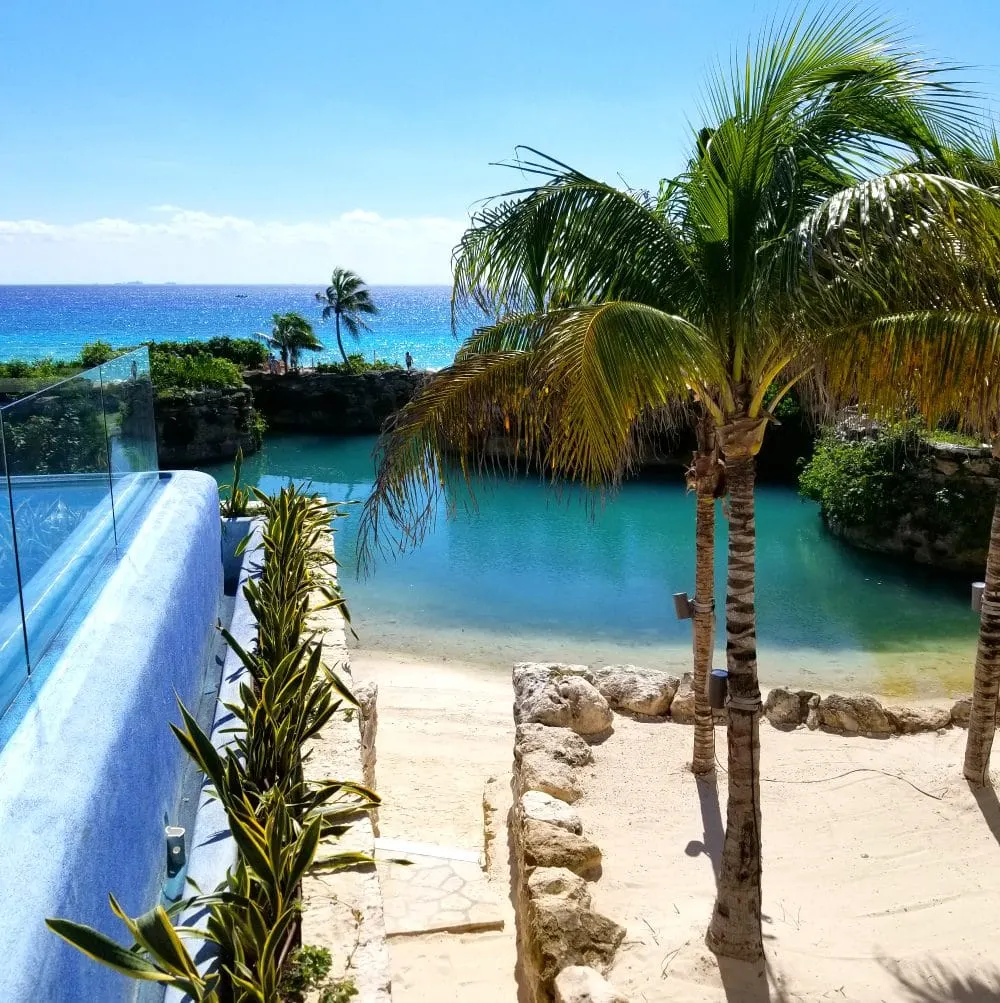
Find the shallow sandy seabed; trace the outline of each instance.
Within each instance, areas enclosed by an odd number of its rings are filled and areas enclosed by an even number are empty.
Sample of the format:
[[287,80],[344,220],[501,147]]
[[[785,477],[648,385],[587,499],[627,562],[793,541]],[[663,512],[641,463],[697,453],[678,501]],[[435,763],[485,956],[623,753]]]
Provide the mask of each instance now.
[[[595,906],[629,930],[610,977],[634,1003],[723,1001],[753,1003],[788,1001],[953,1001],[965,1003],[1000,999],[1000,965],[992,960],[1000,934],[1000,807],[991,793],[977,800],[961,777],[964,730],[882,740],[847,738],[800,729],[786,734],[761,724],[766,972],[718,963],[702,944],[714,897],[713,860],[718,858],[725,818],[725,774],[719,769],[721,799],[712,786],[697,783],[687,768],[693,731],[683,725],[639,722],[616,716],[614,734],[595,749],[595,763],[581,771],[585,797],[576,805],[588,834],[604,851],[604,874],[593,888]],[[353,656],[356,676],[380,683],[377,783],[386,801],[381,820],[384,835],[476,848],[481,844],[481,787],[490,774],[508,784],[513,733],[509,668],[486,672],[483,664],[440,663],[364,649]],[[503,934],[422,937],[390,943],[396,1003],[462,1000],[513,1003],[515,999],[513,917]],[[717,733],[720,761],[725,764],[725,731]]]

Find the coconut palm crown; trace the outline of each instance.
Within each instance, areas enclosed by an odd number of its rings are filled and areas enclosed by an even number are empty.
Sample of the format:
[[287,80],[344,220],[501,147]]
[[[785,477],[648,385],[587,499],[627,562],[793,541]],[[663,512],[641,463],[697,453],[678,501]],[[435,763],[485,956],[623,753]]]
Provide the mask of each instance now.
[[[726,620],[729,691],[727,828],[716,905],[706,940],[720,954],[752,960],[762,957],[759,756],[760,695],[756,652],[754,486],[755,457],[779,401],[822,359],[827,342],[853,337],[848,324],[816,323],[804,305],[803,276],[809,274],[810,239],[822,244],[835,209],[867,219],[874,205],[922,218],[942,207],[951,209],[967,193],[960,183],[925,170],[898,171],[904,153],[936,158],[943,144],[960,145],[973,119],[964,97],[899,42],[890,27],[867,13],[825,11],[775,26],[749,51],[743,64],[711,84],[687,171],[652,194],[609,186],[535,151],[516,165],[538,181],[479,211],[455,253],[454,315],[472,304],[496,320],[465,342],[452,366],[439,372],[397,417],[380,442],[375,488],[363,515],[362,548],[372,549],[386,519],[402,531],[404,542],[417,542],[435,518],[446,462],[457,453],[467,470],[484,459],[487,436],[500,427],[545,473],[597,487],[615,486],[636,462],[636,441],[644,421],[681,399],[694,401],[715,441],[700,440],[701,454],[721,453],[730,503]],[[834,302],[843,284],[828,282],[821,296]]]
[[326,323],[332,316],[335,321],[337,343],[345,366],[349,368],[350,364],[342,342],[341,323],[355,340],[360,340],[361,331],[371,330],[363,317],[378,314],[378,309],[371,299],[370,293],[363,280],[355,273],[337,266],[331,276],[331,284],[322,292],[316,293],[316,300],[322,304],[322,320]]

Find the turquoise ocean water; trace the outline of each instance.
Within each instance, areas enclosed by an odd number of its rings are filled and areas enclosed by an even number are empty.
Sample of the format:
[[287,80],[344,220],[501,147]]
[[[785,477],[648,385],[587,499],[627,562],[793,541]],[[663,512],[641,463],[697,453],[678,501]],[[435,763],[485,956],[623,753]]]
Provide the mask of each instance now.
[[[340,360],[332,327],[321,323],[319,307],[313,296],[320,286],[183,286],[127,285],[105,286],[0,286],[0,359],[72,358],[84,343],[100,339],[119,347],[149,340],[205,340],[214,336],[246,337],[269,330],[271,314],[295,310],[312,320],[328,351],[309,356],[320,360]],[[372,331],[358,344],[345,339],[347,349],[401,363],[408,349],[419,368],[439,368],[451,362],[458,344],[451,331],[450,288],[441,286],[425,287],[372,287],[372,296],[381,313],[371,320]],[[472,323],[465,324],[458,333],[467,335]]]
[[[356,569],[357,505],[338,523],[337,548],[361,646],[442,658],[466,659],[507,668],[513,660],[624,661],[683,669],[689,660],[690,626],[674,620],[672,593],[693,590],[693,500],[679,483],[659,480],[629,483],[595,513],[572,493],[558,498],[534,478],[478,484],[474,509],[465,505],[465,491],[455,492],[456,512],[451,519],[441,512],[435,529],[418,550],[380,563],[373,576],[359,579]],[[902,696],[951,694],[969,688],[977,620],[969,609],[967,584],[847,549],[825,532],[815,506],[800,499],[793,489],[761,486],[757,509],[760,672],[763,682],[811,685],[819,689],[854,687]],[[246,460],[246,475],[269,492],[292,480],[308,483],[331,500],[363,501],[371,489],[373,439],[270,436],[262,453]],[[725,523],[720,511],[718,544],[719,594],[723,594]],[[225,466],[210,469],[223,482],[232,472]]]

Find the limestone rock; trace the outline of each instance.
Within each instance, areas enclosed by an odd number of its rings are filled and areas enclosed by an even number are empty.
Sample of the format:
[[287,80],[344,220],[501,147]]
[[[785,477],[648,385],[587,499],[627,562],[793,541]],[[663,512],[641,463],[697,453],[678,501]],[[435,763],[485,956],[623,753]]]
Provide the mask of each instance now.
[[516,784],[515,797],[531,790],[540,791],[569,804],[575,803],[582,795],[575,771],[565,763],[555,759],[543,752],[533,752],[523,756],[519,766],[515,773]]
[[951,726],[951,714],[948,709],[931,707],[912,707],[900,706],[886,708],[886,713],[895,731],[902,734],[913,734],[921,732],[934,731]]
[[550,823],[577,835],[582,834],[583,828],[581,818],[565,801],[558,799],[547,793],[535,790],[528,790],[521,797],[520,801],[523,818]]
[[764,708],[765,715],[773,727],[783,729],[792,729],[806,722],[810,706],[810,700],[818,695],[809,691],[803,690],[792,691],[777,687],[769,691]]
[[579,875],[586,877],[599,869],[601,862],[601,850],[593,843],[584,837],[552,823],[528,818],[523,825],[523,842],[525,863],[531,867],[564,867]]
[[582,671],[564,671],[568,667],[546,666],[550,671],[546,674],[534,663],[523,663],[514,667],[514,717],[516,723],[537,723],[558,727],[568,727],[579,734],[594,735],[608,732],[614,717],[607,702],[583,674],[590,672],[584,666],[570,666],[569,669]]
[[533,752],[542,752],[561,762],[574,767],[589,764],[594,760],[591,748],[584,739],[568,728],[559,728],[533,723],[517,725],[514,749],[515,760],[519,762],[523,756]]
[[848,696],[833,694],[822,699],[819,705],[820,725],[835,731],[853,734],[884,735],[892,733],[892,725],[882,705],[872,696],[863,694]]
[[950,717],[953,723],[962,727],[968,727],[971,714],[971,698],[967,697],[955,702],[950,711]]
[[596,671],[596,687],[612,708],[646,716],[659,717],[667,714],[679,684],[678,678],[658,670],[628,664],[604,666]]
[[692,682],[692,677],[691,673],[685,673],[680,681],[670,705],[670,716],[675,722],[685,724],[693,724],[695,717],[695,697]]
[[559,973],[555,979],[554,988],[555,1003],[629,1003],[596,969],[585,966],[570,966]]
[[807,706],[806,727],[812,730],[816,730],[820,725],[820,718],[819,709],[821,701],[820,695],[816,694],[811,697],[807,702]]
[[528,897],[535,898],[546,895],[554,895],[569,899],[585,907],[589,907],[591,902],[587,882],[581,877],[565,868],[537,867],[529,875],[527,881]]
[[526,941],[529,945],[529,960],[543,986],[550,986],[559,972],[568,967],[577,965],[590,966],[602,971],[606,971],[625,935],[626,930],[610,919],[594,912],[568,897],[557,895],[542,895],[530,900],[526,911],[528,928]]

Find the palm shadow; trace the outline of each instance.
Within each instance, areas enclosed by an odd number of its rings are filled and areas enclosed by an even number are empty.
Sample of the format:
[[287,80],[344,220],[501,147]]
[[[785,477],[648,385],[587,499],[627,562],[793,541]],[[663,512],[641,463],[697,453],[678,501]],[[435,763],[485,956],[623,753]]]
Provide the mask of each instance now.
[[991,783],[981,786],[969,782],[969,788],[976,800],[978,806],[994,838],[1000,843],[1000,802]]
[[703,837],[701,841],[695,840],[690,841],[685,848],[685,854],[694,857],[705,853],[710,859],[717,883],[720,874],[722,852],[725,832],[721,813],[716,779],[714,775],[707,777],[697,777],[696,781],[703,827]]
[[910,1003],[996,1003],[1000,998],[1000,970],[984,971],[982,966],[971,972],[960,972],[942,961],[931,959],[906,965],[906,971],[900,962],[889,959],[879,959],[881,964],[907,994],[905,998]]
[[737,961],[719,956],[717,961],[727,1003],[790,1003],[790,997],[785,989],[780,985],[778,976],[767,961],[754,963]]

